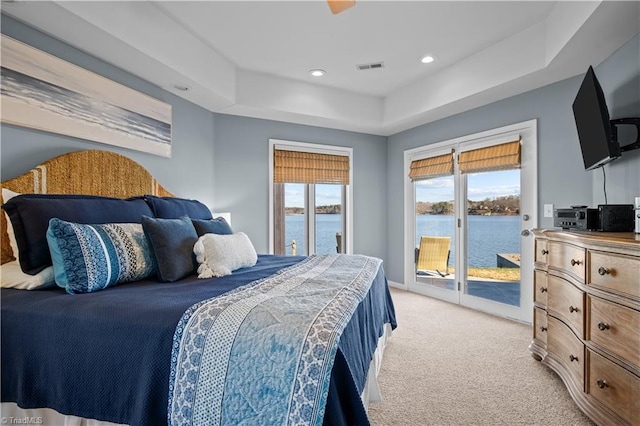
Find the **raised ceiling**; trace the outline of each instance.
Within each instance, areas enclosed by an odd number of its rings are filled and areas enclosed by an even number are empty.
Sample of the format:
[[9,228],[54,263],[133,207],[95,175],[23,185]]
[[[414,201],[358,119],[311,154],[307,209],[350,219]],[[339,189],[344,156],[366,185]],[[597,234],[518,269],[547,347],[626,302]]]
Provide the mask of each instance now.
[[[19,0],[2,4],[2,12],[212,111],[383,135],[389,135],[586,72],[588,65],[597,65],[640,31],[640,2],[514,1],[377,1],[357,0],[355,7],[333,16],[325,1],[184,1],[155,2],[127,1],[95,2],[91,1],[45,2]],[[356,65],[383,62],[382,68],[360,71]],[[328,73],[322,78],[311,78],[308,70],[321,68]],[[437,58],[432,64],[423,64],[418,60],[427,53]],[[176,89],[176,84],[190,87],[187,92]]]

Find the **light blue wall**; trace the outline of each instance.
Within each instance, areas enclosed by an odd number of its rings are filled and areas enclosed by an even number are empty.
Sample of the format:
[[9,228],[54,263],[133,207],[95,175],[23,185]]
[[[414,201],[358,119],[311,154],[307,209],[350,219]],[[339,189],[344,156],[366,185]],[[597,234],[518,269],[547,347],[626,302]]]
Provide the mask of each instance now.
[[231,212],[234,228],[246,231],[259,252],[268,252],[268,156],[269,138],[341,146],[353,148],[354,240],[354,252],[386,259],[386,166],[386,137],[257,119],[218,114],[215,121],[215,180],[216,206],[222,210]]
[[[627,43],[595,69],[598,79],[602,86],[609,111],[612,119],[628,117],[640,117],[640,35],[636,35],[632,40]],[[635,197],[640,196],[640,149],[623,153],[621,158],[605,166],[606,178],[607,200],[609,204],[626,204],[633,203]],[[604,182],[602,170],[588,172],[592,178],[592,206],[605,203],[603,186]]]
[[[463,113],[405,131],[389,137],[387,153],[388,175],[387,179],[388,213],[386,271],[391,281],[403,282],[403,181],[403,154],[405,150],[532,119],[538,119],[538,227],[552,227],[552,219],[543,217],[543,204],[553,204],[559,207],[581,204],[592,206],[603,203],[601,170],[585,172],[583,164],[571,106],[582,80],[581,75]],[[639,36],[637,35],[595,69],[607,98],[612,119],[624,116],[640,116],[640,61]],[[640,151],[625,153],[622,158],[606,166],[608,203],[633,203],[633,197],[640,195]]]

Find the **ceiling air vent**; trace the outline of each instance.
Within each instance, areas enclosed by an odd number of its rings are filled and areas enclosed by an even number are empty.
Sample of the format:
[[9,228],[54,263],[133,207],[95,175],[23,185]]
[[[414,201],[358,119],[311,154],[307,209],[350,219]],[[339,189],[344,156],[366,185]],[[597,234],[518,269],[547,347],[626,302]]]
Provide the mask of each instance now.
[[382,62],[374,62],[376,63],[362,64],[356,65],[357,69],[362,71],[363,70],[371,70],[384,68],[384,63]]

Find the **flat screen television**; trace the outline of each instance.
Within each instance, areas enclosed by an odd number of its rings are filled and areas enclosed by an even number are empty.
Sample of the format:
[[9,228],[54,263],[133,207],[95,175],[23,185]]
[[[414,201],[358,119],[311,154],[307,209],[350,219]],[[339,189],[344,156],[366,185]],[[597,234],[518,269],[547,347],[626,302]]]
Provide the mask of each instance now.
[[591,65],[583,80],[572,106],[585,169],[590,170],[600,167],[620,157],[621,153],[620,145],[614,136],[611,122],[603,91]]

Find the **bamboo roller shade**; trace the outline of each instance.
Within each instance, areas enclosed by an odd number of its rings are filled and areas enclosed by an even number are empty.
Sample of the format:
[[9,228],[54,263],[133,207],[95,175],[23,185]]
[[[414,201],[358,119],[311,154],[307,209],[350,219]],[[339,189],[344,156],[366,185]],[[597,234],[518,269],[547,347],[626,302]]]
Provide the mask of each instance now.
[[274,183],[334,184],[349,185],[349,157],[347,156],[284,150],[274,150]]
[[520,168],[521,158],[521,149],[520,138],[518,140],[488,147],[460,153],[458,160],[460,172],[465,173],[484,172],[491,171],[517,169]]
[[454,174],[454,167],[453,150],[451,153],[412,161],[410,168],[409,178],[413,181],[449,175]]

